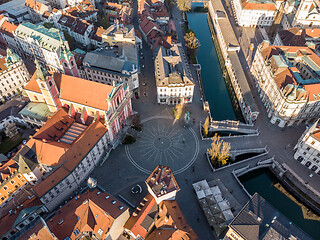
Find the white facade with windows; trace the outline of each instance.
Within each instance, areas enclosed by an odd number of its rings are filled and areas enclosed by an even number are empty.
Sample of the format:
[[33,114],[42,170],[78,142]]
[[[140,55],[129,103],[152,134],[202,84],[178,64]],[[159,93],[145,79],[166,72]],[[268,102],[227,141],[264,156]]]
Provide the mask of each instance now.
[[193,99],[194,85],[192,75],[189,68],[188,63],[181,44],[175,44],[169,50],[161,46],[158,50],[156,54],[155,61],[155,76],[157,88],[157,100],[159,104],[168,104],[172,105],[183,103],[191,103]]
[[252,65],[251,69],[260,97],[266,108],[271,123],[282,127],[307,123],[312,123],[320,116],[320,81],[317,70],[320,66],[313,64],[309,64],[314,60],[320,62],[319,58],[312,50],[307,47],[275,46],[270,46],[268,41],[264,41],[257,49]]
[[293,22],[292,26],[297,26],[301,28],[311,27],[316,28],[320,28],[320,12],[318,4],[320,2],[313,0],[302,0],[296,13]]
[[319,121],[318,119],[311,127],[306,129],[306,130],[302,135],[294,149],[295,155],[294,153],[294,158],[313,171],[319,174],[320,176],[320,128]]
[[258,27],[271,26],[276,15],[278,11],[277,7],[279,6],[278,1],[276,2],[269,0],[260,1],[254,0],[246,0],[244,1],[240,0],[236,0],[232,2],[236,17],[239,26],[248,27]]
[[3,101],[17,94],[22,91],[25,84],[27,82],[30,80],[30,76],[24,63],[20,57],[14,53],[8,48],[7,51],[7,56],[0,58],[1,69],[0,76],[0,101]]

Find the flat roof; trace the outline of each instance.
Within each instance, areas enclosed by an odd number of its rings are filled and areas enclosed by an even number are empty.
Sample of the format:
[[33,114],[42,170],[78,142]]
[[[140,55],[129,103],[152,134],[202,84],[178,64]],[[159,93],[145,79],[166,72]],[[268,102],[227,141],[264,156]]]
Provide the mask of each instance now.
[[21,14],[27,13],[28,11],[27,7],[25,5],[25,0],[13,0],[6,3],[0,5],[0,10],[4,10],[11,14],[15,16],[17,16]]

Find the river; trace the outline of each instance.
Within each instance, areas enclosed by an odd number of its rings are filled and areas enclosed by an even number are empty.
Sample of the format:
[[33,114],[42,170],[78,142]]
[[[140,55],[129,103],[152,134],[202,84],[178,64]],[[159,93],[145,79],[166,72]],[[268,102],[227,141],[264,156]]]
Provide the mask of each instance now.
[[[201,74],[202,83],[206,100],[209,102],[212,117],[216,120],[222,120],[226,119],[235,120],[239,120],[239,114],[234,112],[234,104],[231,100],[226,83],[223,77],[218,58],[216,49],[212,40],[207,20],[207,13],[201,12],[201,8],[195,8],[194,3],[193,5],[192,11],[187,14],[188,18],[189,26],[195,33],[201,44],[201,46],[197,53],[197,57],[202,69]],[[263,170],[264,171],[257,171],[246,175],[241,179],[250,194],[257,192],[273,205],[277,209],[286,216],[298,226],[312,237],[316,239],[320,239],[320,222],[311,220],[304,219],[302,212],[299,206],[278,190],[272,185],[278,181],[272,174]]]
[[236,116],[233,107],[232,102],[229,96],[227,88],[223,77],[215,47],[213,43],[207,21],[207,13],[199,12],[200,8],[193,8],[192,11],[187,14],[189,23],[189,28],[194,31],[201,44],[200,48],[198,50],[197,55],[198,61],[201,65],[202,70],[201,73],[202,84],[204,89],[205,99],[209,102],[211,114],[214,120],[223,120],[227,119],[232,120],[236,120]]
[[301,208],[294,202],[276,188],[273,185],[279,182],[274,175],[270,171],[266,169],[261,170],[253,171],[241,177],[240,180],[249,193],[252,195],[257,192],[282,213],[303,230],[315,239],[320,239],[320,222],[318,221],[305,219],[302,212]]

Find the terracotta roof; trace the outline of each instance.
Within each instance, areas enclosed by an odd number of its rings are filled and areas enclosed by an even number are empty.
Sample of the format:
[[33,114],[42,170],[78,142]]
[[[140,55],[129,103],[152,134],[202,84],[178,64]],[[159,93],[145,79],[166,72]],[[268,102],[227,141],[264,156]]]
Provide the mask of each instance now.
[[68,14],[62,14],[59,20],[58,19],[58,23],[69,28],[70,28],[70,30],[81,35],[83,35],[89,27],[91,25],[86,21]]
[[301,30],[305,33],[305,37],[316,38],[320,38],[320,29],[316,28],[307,28],[309,29],[305,29]]
[[37,206],[41,206],[42,204],[38,198],[34,196],[33,198],[26,200],[28,201],[23,202],[23,206],[18,209],[13,210],[13,214],[9,214],[9,213],[2,218],[0,220],[0,236],[2,236],[12,229],[18,217],[22,210]]
[[100,239],[104,239],[108,233],[115,219],[128,209],[126,207],[109,194],[105,192],[101,192],[97,189],[94,190],[88,190],[82,194],[73,199],[57,211],[53,217],[46,222],[52,232],[60,239],[64,239],[67,237],[74,239],[80,236],[82,232],[94,232],[97,236],[100,228],[103,232]]
[[83,18],[85,18],[98,12],[97,8],[96,10],[95,8],[89,0],[83,0],[82,2],[78,3],[74,6],[73,7],[69,7],[64,11],[67,12],[67,13],[76,17]]
[[[71,76],[59,73],[53,73],[53,78],[57,86],[60,93],[60,99],[69,101],[81,104],[87,106],[106,111],[109,109],[107,99],[112,91],[116,87],[108,85],[95,82]],[[30,80],[25,87],[25,90],[36,92],[41,94],[41,91],[36,80],[36,71]],[[90,91],[87,90],[90,89]]]
[[149,229],[145,229],[142,225],[143,221],[147,218],[151,218],[156,216],[154,216],[154,212],[158,210],[156,202],[152,195],[148,193],[142,202],[139,206],[126,223],[124,227],[129,230],[136,236],[140,235],[141,237],[145,238],[148,233]]
[[13,37],[13,32],[16,30],[17,26],[5,20],[1,26],[0,29],[1,32],[5,34],[9,35]]
[[[164,236],[170,236],[172,240],[179,239],[183,239],[187,240],[188,239],[193,240],[198,239],[197,235],[190,226],[185,219],[177,202],[173,200],[167,200],[159,203],[158,219],[155,223],[156,229],[156,233],[152,232],[146,239],[156,239],[152,237],[157,235],[157,239],[161,240],[162,239],[171,239]],[[173,230],[175,231],[166,231],[169,229]]]
[[102,41],[102,36],[103,32],[107,31],[102,27],[98,27],[94,26],[93,29],[90,34],[89,37],[90,38],[100,42]]
[[274,3],[270,3],[254,2],[250,2],[247,0],[242,0],[242,8],[248,10],[261,10],[272,11],[276,11],[277,9]]
[[41,221],[39,221],[36,225],[32,227],[29,231],[19,238],[21,240],[32,240],[37,239],[42,240],[40,239],[51,240],[57,240],[57,238],[52,234],[51,233],[50,228],[49,230],[45,224]]
[[13,159],[9,159],[11,160],[0,162],[0,183],[2,184],[3,181],[5,181],[7,177],[8,177],[16,171],[18,171],[19,166],[18,165]]
[[7,69],[6,65],[5,67],[6,59],[5,57],[1,58],[0,59],[0,72],[3,72],[7,70]]
[[48,7],[44,4],[35,0],[26,0],[25,5],[30,8],[36,11],[37,12],[41,12],[41,13],[45,12],[42,10],[46,10]]
[[[81,135],[73,142],[63,155],[59,156],[59,155],[51,157],[49,155],[51,162],[57,163],[60,165],[58,169],[39,183],[32,190],[40,197],[42,196],[72,172],[74,169],[90,151],[100,139],[107,131],[107,129],[100,121],[95,121],[83,131]],[[63,111],[62,109],[57,111]]]
[[179,191],[180,189],[176,180],[170,168],[165,166],[158,165],[145,181],[145,182],[152,190],[157,197],[167,194],[173,191]]

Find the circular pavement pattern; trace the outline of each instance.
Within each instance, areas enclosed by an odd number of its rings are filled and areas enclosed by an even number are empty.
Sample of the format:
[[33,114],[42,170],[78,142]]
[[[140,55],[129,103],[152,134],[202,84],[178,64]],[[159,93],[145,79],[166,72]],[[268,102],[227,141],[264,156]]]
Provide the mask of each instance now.
[[157,165],[162,165],[169,166],[172,170],[174,174],[178,174],[184,171],[190,167],[198,156],[199,150],[199,141],[197,136],[192,128],[183,128],[178,122],[174,123],[173,119],[168,117],[160,117],[160,116],[143,120],[143,131],[138,136],[135,143],[125,146],[126,155],[132,164],[137,168],[143,172],[150,174]]

